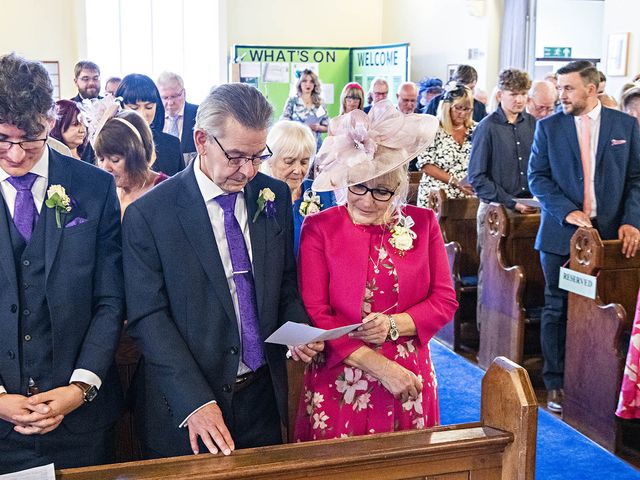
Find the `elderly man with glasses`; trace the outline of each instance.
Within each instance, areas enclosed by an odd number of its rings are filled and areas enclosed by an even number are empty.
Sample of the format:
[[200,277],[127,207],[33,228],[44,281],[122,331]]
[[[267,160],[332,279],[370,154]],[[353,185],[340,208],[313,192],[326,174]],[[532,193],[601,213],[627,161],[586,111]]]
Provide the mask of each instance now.
[[170,72],[162,72],[158,78],[157,83],[163,105],[165,109],[165,122],[163,131],[179,138],[181,143],[181,151],[183,155],[191,153],[196,151],[193,135],[196,113],[199,106],[186,102],[186,93],[182,77],[177,74]]
[[536,120],[540,120],[554,113],[556,107],[557,93],[555,85],[547,80],[533,82],[531,87],[528,92],[528,98],[526,108],[527,113],[533,116]]
[[[163,457],[205,452],[230,454],[233,449],[281,443],[281,424],[287,421],[287,385],[284,347],[263,341],[286,321],[309,322],[299,295],[293,249],[292,197],[286,184],[258,172],[260,164],[272,155],[265,138],[273,110],[263,95],[251,86],[237,83],[223,85],[213,90],[198,108],[194,136],[197,156],[187,169],[163,183],[129,206],[122,222],[129,324],[128,331],[144,354],[136,386],[141,402],[137,405],[144,451],[147,457]],[[309,362],[324,346],[322,342],[290,348],[293,358]]]

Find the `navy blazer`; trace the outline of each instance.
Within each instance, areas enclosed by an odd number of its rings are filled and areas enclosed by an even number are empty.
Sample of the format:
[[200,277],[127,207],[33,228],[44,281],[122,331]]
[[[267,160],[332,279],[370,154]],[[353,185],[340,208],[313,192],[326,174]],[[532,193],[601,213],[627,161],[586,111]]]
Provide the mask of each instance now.
[[[65,417],[60,428],[65,432],[88,432],[111,424],[118,418],[122,400],[120,384],[114,364],[114,358],[123,321],[124,309],[124,295],[121,257],[120,212],[113,177],[104,171],[49,149],[49,185],[62,185],[74,202],[71,212],[62,215],[62,228],[57,228],[54,211],[43,204],[39,220],[45,222],[45,290],[54,341],[53,356],[53,384],[60,386],[67,386],[74,369],[85,369],[95,373],[103,381],[98,395],[94,401],[77,409]],[[0,356],[0,383],[10,393],[20,393],[20,348],[18,314],[7,306],[19,304],[19,294],[13,253],[8,226],[12,221],[4,204],[4,198],[0,195],[0,305],[4,305],[0,319],[0,340],[2,352]],[[5,437],[14,425],[0,419],[0,438]]]
[[[239,363],[240,339],[232,299],[205,203],[197,184],[192,163],[184,171],[160,184],[128,207],[123,220],[123,250],[128,313],[128,331],[141,350],[143,357],[134,386],[140,400],[136,407],[141,424],[140,433],[146,446],[164,456],[191,454],[187,428],[177,428],[186,417],[205,403],[216,400],[228,425],[231,420],[233,389]],[[265,339],[286,321],[309,322],[299,294],[293,250],[293,225],[290,192],[285,183],[259,173],[244,189],[248,217],[261,337]],[[263,344],[281,419],[287,424],[287,391],[285,349],[279,345]],[[268,186],[275,194],[276,217],[268,218],[262,212],[253,223],[259,191]]]
[[187,153],[196,152],[196,150],[193,136],[193,132],[195,125],[195,119],[198,107],[197,105],[185,102],[181,138],[181,153]]
[[[538,122],[534,137],[528,171],[530,190],[542,203],[541,222],[535,245],[536,249],[560,255],[568,255],[570,250],[570,239],[577,227],[565,222],[566,215],[575,210],[582,210],[584,198],[583,173],[577,133],[574,116],[558,113]],[[602,239],[617,239],[617,229],[625,223],[640,228],[640,139],[637,121],[630,116],[615,110],[603,107],[601,112],[600,127],[596,157],[595,184],[598,229]]]

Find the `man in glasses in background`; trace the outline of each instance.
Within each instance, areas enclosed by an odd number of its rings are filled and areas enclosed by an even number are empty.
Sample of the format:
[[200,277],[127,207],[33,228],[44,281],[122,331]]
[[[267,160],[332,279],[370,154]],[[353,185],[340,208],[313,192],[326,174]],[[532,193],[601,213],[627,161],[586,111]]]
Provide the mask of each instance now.
[[124,314],[124,295],[121,262],[120,212],[113,176],[48,148],[45,142],[55,119],[53,89],[48,73],[42,64],[11,54],[0,58],[0,247],[0,351],[0,474],[52,463],[59,469],[112,462],[113,426],[119,415],[122,399],[114,358]]
[[[194,136],[197,158],[184,170],[127,207],[123,224],[123,242],[128,313],[128,331],[143,353],[136,387],[142,400],[136,407],[145,456],[163,457],[205,452],[230,454],[232,450],[281,443],[281,423],[287,424],[287,381],[284,348],[263,341],[286,321],[309,322],[299,295],[293,249],[293,227],[290,191],[284,183],[258,172],[260,164],[272,155],[265,141],[273,109],[257,88],[235,82],[215,88],[198,108]],[[291,348],[293,359],[309,362],[324,347],[323,342]]]
[[371,104],[364,107],[364,112],[368,113],[372,106],[376,103],[386,99],[388,95],[389,89],[389,85],[386,79],[380,77],[375,79],[374,79],[371,85],[369,94],[370,94],[372,100]]
[[78,90],[78,94],[70,100],[77,102],[81,102],[85,99],[102,99],[99,95],[101,87],[100,76],[100,69],[94,62],[83,60],[77,63],[74,68],[74,83]]
[[160,94],[165,110],[165,122],[163,131],[179,138],[181,142],[181,151],[183,155],[196,152],[194,141],[194,131],[195,119],[198,105],[193,104],[186,102],[186,93],[182,77],[175,73],[169,72],[162,72],[158,78],[157,83]]
[[540,120],[554,113],[556,107],[557,91],[554,84],[545,80],[540,81],[534,81],[528,92],[528,98],[526,108],[527,113],[533,116],[536,120]]
[[396,94],[397,100],[397,106],[398,110],[405,114],[420,113],[420,111],[416,109],[418,101],[418,88],[416,84],[412,82],[405,82],[400,85]]

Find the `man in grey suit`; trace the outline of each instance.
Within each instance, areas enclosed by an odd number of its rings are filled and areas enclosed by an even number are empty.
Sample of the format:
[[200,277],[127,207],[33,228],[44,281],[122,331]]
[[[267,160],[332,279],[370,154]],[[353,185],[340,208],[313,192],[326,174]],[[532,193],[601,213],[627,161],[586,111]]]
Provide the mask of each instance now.
[[120,214],[113,177],[99,169],[60,154],[46,146],[47,137],[55,119],[51,80],[43,65],[11,54],[0,58],[0,286],[0,461],[0,474],[54,462],[58,469],[111,462],[113,425],[118,417],[122,399],[114,358],[123,319],[124,297],[121,263]]
[[[259,165],[272,154],[266,144],[267,129],[272,115],[272,107],[258,90],[245,84],[227,84],[214,89],[199,107],[194,136],[198,157],[182,172],[164,182],[127,208],[123,224],[125,275],[129,324],[128,331],[141,349],[143,355],[135,385],[141,436],[146,456],[157,457],[192,454],[205,450],[230,454],[233,449],[281,443],[281,423],[287,423],[287,383],[284,347],[262,342],[286,321],[309,322],[298,292],[294,257],[291,194],[286,184],[258,172]],[[294,358],[308,361],[324,347],[323,342],[291,348]]]

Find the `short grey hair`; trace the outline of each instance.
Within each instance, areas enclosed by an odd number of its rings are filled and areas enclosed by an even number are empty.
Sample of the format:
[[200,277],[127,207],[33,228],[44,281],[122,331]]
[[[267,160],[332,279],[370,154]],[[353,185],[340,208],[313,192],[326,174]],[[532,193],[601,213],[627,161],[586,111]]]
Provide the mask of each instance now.
[[13,53],[0,57],[0,122],[13,125],[24,131],[27,137],[35,137],[41,134],[45,128],[45,122],[55,120],[55,115],[52,84],[48,72],[40,62],[28,60]]
[[231,83],[221,85],[213,89],[199,106],[196,116],[195,128],[205,131],[208,136],[224,136],[224,126],[228,118],[233,118],[244,127],[256,130],[264,130],[268,129],[272,119],[273,109],[261,92],[254,87],[241,83]]
[[157,86],[167,86],[177,84],[180,89],[184,89],[184,82],[181,76],[173,72],[165,71],[159,75],[157,82]]
[[376,77],[372,82],[370,87],[370,91],[372,92],[375,85],[377,84],[384,85],[389,89],[389,84],[387,80],[381,77]]

